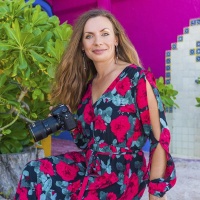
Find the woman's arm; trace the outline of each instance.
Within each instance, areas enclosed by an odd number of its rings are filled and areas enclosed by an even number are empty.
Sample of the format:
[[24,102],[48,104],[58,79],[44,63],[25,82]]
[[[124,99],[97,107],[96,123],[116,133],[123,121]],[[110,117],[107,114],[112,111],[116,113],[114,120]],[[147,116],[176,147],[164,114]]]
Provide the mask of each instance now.
[[[164,178],[164,174],[165,174],[167,160],[165,151],[160,144],[159,142],[153,154],[152,159],[150,170],[150,181],[154,179],[160,178]],[[151,124],[154,136],[158,142],[160,139],[161,128],[160,126],[159,115],[157,102],[154,94],[152,90],[151,86],[148,81],[146,81],[147,93],[147,97],[149,109],[150,117]],[[150,200],[154,200],[159,199],[166,200],[166,194],[165,196],[161,198],[154,196],[150,194],[149,197]]]

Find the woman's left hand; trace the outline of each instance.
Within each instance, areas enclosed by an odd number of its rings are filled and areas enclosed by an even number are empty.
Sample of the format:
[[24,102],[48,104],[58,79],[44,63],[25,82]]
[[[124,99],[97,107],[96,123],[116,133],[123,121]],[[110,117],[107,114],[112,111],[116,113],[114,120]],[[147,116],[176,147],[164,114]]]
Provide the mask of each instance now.
[[167,200],[167,196],[165,195],[162,197],[157,197],[153,195],[149,194],[149,200]]

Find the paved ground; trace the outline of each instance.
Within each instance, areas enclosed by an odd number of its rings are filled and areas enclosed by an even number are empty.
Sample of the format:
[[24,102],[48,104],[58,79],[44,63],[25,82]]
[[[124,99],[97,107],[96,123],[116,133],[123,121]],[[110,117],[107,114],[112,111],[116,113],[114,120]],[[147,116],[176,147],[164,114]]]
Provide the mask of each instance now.
[[[188,160],[184,159],[174,158],[176,167],[177,175],[177,182],[174,188],[169,191],[167,197],[168,195],[168,200],[200,200],[200,160]],[[56,155],[70,151],[76,151],[77,149],[73,142],[68,140],[53,139],[52,144],[52,155]],[[142,199],[143,200],[148,200],[148,195],[147,189]]]

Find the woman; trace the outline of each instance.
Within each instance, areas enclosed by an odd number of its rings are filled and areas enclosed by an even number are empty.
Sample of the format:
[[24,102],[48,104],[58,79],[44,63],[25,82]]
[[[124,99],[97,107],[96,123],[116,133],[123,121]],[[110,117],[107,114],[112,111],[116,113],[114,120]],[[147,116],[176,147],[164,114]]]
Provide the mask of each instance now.
[[[111,13],[99,9],[86,12],[79,18],[74,27],[73,35],[61,62],[58,68],[52,93],[53,103],[62,103],[68,105],[74,113],[77,109],[77,128],[72,131],[72,135],[76,144],[83,151],[67,153],[63,155],[46,158],[28,163],[23,172],[16,194],[16,199],[60,199],[113,200],[117,199],[124,200],[140,199],[147,184],[149,188],[149,199],[167,199],[165,194],[176,182],[174,163],[169,153],[169,145],[170,135],[165,118],[163,106],[152,74],[140,67],[140,61],[134,48],[121,26]],[[147,168],[142,148],[149,137],[151,143],[149,164]]]

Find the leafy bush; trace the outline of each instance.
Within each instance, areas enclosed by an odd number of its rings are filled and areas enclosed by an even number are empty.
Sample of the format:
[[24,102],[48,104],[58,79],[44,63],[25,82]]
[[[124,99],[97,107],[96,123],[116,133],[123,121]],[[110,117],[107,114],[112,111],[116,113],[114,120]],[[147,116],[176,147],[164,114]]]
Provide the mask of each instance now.
[[173,106],[178,108],[179,107],[175,102],[174,100],[176,99],[176,96],[178,93],[179,92],[173,89],[173,85],[171,84],[165,84],[164,82],[164,78],[162,77],[158,77],[160,78],[156,79],[156,84],[158,88],[162,101],[165,107],[173,107]]
[[33,7],[32,4],[34,0],[29,1],[26,3],[22,0],[0,0],[0,153],[14,153],[23,151],[23,148],[32,144],[32,137],[27,133],[26,122],[31,122],[39,118],[41,119],[46,118],[49,112],[49,91],[53,80],[55,68],[61,58],[61,56],[70,38],[72,31],[71,26],[66,23],[60,25],[59,19],[55,16],[49,17],[46,12],[42,11],[40,6]]

